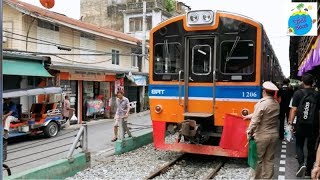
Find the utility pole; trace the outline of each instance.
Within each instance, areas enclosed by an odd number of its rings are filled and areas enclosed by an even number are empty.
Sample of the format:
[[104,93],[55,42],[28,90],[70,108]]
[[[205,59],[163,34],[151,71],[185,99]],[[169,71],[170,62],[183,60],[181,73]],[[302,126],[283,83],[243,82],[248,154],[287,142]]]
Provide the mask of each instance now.
[[146,1],[143,1],[143,22],[142,27],[143,33],[142,48],[142,70],[145,70],[146,66],[145,68],[145,61],[146,57],[145,59],[146,55],[145,53],[146,47]]
[[[146,1],[143,1],[143,32],[142,50],[142,72],[148,72],[147,69],[146,64],[145,60],[146,62]],[[145,100],[144,102],[145,94],[145,86],[142,86],[140,93],[140,100],[141,106],[140,105],[140,110],[141,112],[144,108]]]
[[[0,46],[0,98],[2,101],[3,97],[3,69],[2,65],[3,61],[3,0],[0,0],[0,33],[1,31],[0,36],[1,41]],[[2,169],[3,166],[3,125],[2,127],[3,121],[2,117],[3,113],[3,104],[1,101],[0,106],[0,116],[1,114],[0,122],[1,126],[0,131],[1,129],[0,136],[0,163]],[[3,172],[1,169],[0,173],[0,179],[3,179]]]

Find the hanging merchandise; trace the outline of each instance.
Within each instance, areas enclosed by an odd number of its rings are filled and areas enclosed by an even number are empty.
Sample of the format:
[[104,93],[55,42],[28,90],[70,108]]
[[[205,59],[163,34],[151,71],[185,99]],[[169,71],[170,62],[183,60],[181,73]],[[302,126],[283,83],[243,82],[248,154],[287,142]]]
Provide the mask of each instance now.
[[88,100],[87,103],[87,111],[86,115],[89,116],[104,114],[104,104],[102,100],[96,99],[94,100]]
[[124,91],[124,78],[120,78],[122,79],[117,79],[115,82],[115,94],[119,91],[125,92]]

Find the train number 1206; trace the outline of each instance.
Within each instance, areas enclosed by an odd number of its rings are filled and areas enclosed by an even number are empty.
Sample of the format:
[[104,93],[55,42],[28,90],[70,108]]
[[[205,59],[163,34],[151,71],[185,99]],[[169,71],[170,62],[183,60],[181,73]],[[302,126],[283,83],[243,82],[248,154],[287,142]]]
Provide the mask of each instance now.
[[242,92],[242,97],[247,98],[256,98],[257,96],[257,92]]

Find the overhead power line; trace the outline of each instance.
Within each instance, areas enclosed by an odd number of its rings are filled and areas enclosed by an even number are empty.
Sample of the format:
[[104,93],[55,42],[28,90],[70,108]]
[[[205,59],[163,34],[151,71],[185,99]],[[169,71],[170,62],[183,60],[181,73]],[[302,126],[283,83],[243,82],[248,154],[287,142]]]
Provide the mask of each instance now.
[[[3,30],[4,32],[12,34],[18,36],[34,40],[36,40],[37,41],[32,41],[28,40],[15,38],[7,35],[4,36],[11,39],[27,42],[30,43],[42,44],[43,45],[53,46],[57,47],[60,46],[73,49],[85,51],[104,54],[107,52],[103,51],[95,50],[91,49],[83,48],[76,47],[63,44],[57,43],[52,42],[36,38],[30,37],[18,33],[10,32],[12,31]],[[121,55],[126,56],[124,55],[131,56],[142,56],[142,54],[126,53],[125,53],[118,54]],[[39,41],[41,42],[38,42]]]

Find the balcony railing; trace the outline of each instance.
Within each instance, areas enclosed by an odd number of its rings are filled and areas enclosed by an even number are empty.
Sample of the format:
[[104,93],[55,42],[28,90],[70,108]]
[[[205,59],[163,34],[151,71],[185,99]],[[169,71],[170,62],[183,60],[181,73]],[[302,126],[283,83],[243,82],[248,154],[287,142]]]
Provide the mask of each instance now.
[[310,52],[311,46],[315,43],[317,36],[305,36],[301,37],[298,48],[298,61],[300,65],[306,57],[309,52]]
[[[151,1],[147,1],[146,3],[146,7],[147,9],[151,9],[158,8],[165,9],[164,6],[164,4],[162,0],[153,0]],[[142,11],[143,7],[143,2],[140,2],[136,3],[127,3],[127,11],[131,11],[140,10]]]

